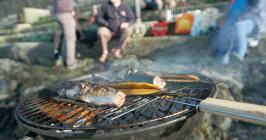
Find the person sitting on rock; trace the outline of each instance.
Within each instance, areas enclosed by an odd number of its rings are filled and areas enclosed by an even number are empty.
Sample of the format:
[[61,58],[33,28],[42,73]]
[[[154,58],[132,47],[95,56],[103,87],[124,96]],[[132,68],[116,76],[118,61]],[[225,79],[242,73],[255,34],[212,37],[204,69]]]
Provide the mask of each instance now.
[[130,25],[135,22],[135,17],[133,12],[128,5],[127,5],[121,0],[109,0],[109,1],[105,3],[102,5],[97,17],[97,21],[100,26],[101,26],[98,30],[98,38],[100,41],[102,49],[102,54],[99,60],[102,64],[103,63],[105,62],[108,56],[108,43],[111,39],[111,38],[115,36],[119,36],[120,38],[118,42],[118,44],[114,50],[115,57],[118,58],[122,58],[121,53],[122,51],[125,47],[127,43],[130,39],[132,32],[130,29]]

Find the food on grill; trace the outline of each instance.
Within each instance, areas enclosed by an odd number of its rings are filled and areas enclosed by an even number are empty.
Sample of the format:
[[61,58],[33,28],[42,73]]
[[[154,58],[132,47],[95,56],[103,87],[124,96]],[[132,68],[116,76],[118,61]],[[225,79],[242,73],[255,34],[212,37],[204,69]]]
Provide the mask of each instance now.
[[182,82],[187,83],[185,82],[189,83],[192,82],[196,82],[200,81],[200,78],[194,75],[186,74],[171,74],[159,73],[155,73],[147,71],[145,72],[144,73],[150,76],[157,75],[156,77],[160,77],[159,78],[164,80],[168,82]]
[[195,75],[187,74],[175,74],[169,73],[155,72],[144,70],[133,69],[129,69],[126,74],[125,76],[125,80],[133,81],[138,82],[144,81],[150,83],[157,84],[155,85],[159,84],[155,82],[155,78],[160,79],[165,83],[165,81],[168,82],[186,83],[199,82],[200,80],[200,78]]
[[127,95],[149,95],[159,91],[160,90],[152,89],[121,89],[121,91],[125,93]]
[[[43,107],[45,108],[41,108],[42,112],[46,113],[49,117],[54,119],[58,121],[63,123],[64,125],[68,125],[74,123],[74,126],[78,126],[80,125],[80,121],[89,122],[85,124],[83,122],[83,125],[88,125],[96,122],[97,118],[95,112],[97,112],[98,111],[92,112],[93,111],[83,110],[85,109],[76,105],[72,106],[70,105],[72,104],[67,104],[64,102],[57,103],[51,98],[47,99],[49,106]],[[82,120],[77,121],[76,122],[77,118],[82,118]],[[65,115],[62,115],[63,114]]]
[[117,83],[109,85],[111,86],[111,87],[119,90],[123,92],[127,95],[147,95],[157,92],[159,92],[161,89],[162,88],[154,84],[151,84],[143,82],[124,82],[122,83]]
[[153,80],[153,84],[154,84],[160,87],[161,89],[165,87],[166,86],[166,82],[161,78],[157,76],[155,76]]
[[194,75],[184,74],[180,75],[170,76],[162,76],[165,81],[170,82],[177,82],[182,83],[180,82],[188,83],[200,81],[200,78]]
[[160,87],[156,85],[143,82],[123,82],[119,83],[111,84],[110,86],[117,89],[153,89],[158,90],[162,89]]
[[86,81],[65,81],[57,90],[58,95],[64,98],[67,98],[81,101],[96,105],[108,105],[120,107],[124,104],[125,98],[126,95],[121,91],[113,88],[98,84],[94,84]]
[[129,69],[126,73],[124,77],[125,82],[126,81],[143,82],[154,84],[160,87],[160,88],[164,88],[166,85],[166,83],[163,78],[162,78],[158,75],[148,75],[143,72],[136,69]]

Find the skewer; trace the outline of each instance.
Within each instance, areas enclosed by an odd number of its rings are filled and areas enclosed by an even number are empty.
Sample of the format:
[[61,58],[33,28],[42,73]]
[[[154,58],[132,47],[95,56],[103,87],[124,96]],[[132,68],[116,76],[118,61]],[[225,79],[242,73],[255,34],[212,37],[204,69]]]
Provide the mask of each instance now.
[[226,117],[229,117],[238,120],[266,126],[266,106],[238,102],[234,101],[230,101],[221,99],[208,98],[203,100],[187,97],[183,97],[190,99],[195,100],[199,103],[197,104],[185,103],[185,102],[167,99],[163,99],[161,100],[166,100],[172,102],[190,106],[197,108],[198,110]]

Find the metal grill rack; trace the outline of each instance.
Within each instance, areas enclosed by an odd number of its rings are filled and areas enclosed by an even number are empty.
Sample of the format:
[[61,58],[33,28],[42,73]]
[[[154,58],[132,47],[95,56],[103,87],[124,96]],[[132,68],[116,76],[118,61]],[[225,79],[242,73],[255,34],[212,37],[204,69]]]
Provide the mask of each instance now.
[[59,137],[59,133],[64,136],[70,133],[75,135],[90,136],[111,134],[128,132],[133,133],[141,130],[152,129],[172,124],[187,119],[192,116],[197,112],[197,107],[201,100],[213,95],[216,91],[216,86],[210,79],[205,79],[200,81],[185,83],[167,82],[167,89],[177,94],[186,94],[186,96],[131,96],[127,97],[125,103],[122,107],[98,106],[92,106],[85,103],[59,97],[51,90],[44,90],[27,97],[19,104],[16,110],[16,114],[17,120],[33,132],[35,132],[54,137]]

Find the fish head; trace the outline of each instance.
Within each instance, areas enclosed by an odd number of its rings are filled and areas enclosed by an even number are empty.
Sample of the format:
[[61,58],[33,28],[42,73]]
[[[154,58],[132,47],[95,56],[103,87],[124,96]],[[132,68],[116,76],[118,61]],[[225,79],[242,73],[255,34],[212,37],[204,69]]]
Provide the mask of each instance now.
[[114,104],[118,107],[120,107],[124,104],[125,100],[126,94],[121,91],[118,91],[115,98]]
[[155,76],[153,80],[153,84],[156,85],[161,89],[162,89],[166,86],[166,82],[160,77],[159,76]]

